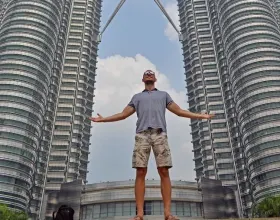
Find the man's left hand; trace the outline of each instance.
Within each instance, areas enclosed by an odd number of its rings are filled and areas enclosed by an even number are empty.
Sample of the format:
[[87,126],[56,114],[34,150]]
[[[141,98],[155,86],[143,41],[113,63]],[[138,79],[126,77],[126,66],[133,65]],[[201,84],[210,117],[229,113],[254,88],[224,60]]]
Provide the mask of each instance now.
[[211,119],[216,115],[213,114],[203,114],[203,119]]

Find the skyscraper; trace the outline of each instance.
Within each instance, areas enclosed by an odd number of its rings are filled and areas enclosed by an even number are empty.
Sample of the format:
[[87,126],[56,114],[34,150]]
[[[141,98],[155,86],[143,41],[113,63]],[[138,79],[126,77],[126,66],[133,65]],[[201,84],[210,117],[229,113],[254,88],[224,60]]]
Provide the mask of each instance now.
[[274,0],[276,4],[275,4],[278,10],[280,10],[280,0]]
[[1,199],[15,209],[27,210],[29,202],[32,197],[31,190],[34,184],[34,176],[36,172],[36,162],[40,160],[39,155],[43,153],[40,149],[40,145],[47,103],[49,99],[50,88],[53,73],[52,71],[53,63],[60,23],[60,19],[62,8],[62,2],[50,3],[46,1],[35,2],[29,1],[9,1],[3,6],[0,30],[0,109],[1,113],[0,120],[1,137],[0,141],[1,157],[0,161],[1,167],[1,192],[0,190]]
[[101,14],[101,1],[91,0],[86,1],[74,0],[71,7],[71,18],[69,24],[68,37],[65,56],[58,102],[54,124],[54,130],[49,161],[48,172],[46,179],[45,186],[46,193],[50,193],[50,197],[48,206],[51,212],[55,206],[51,206],[51,197],[54,196],[52,192],[59,189],[61,183],[66,182],[70,182],[79,178],[86,182],[89,148],[90,133],[91,123],[89,119],[92,113],[92,109],[94,92],[95,74],[97,59],[97,38],[99,31],[99,25]]
[[80,178],[86,182],[87,165],[88,161],[90,132],[91,125],[88,117],[91,116],[93,103],[97,50],[97,39],[101,14],[101,0],[65,0],[49,1],[12,0],[1,2],[0,47],[0,166],[0,199],[13,208],[20,210],[29,210],[33,218],[39,214],[43,193],[55,192],[62,182],[68,182]]
[[279,106],[280,90],[279,66],[280,42],[279,21],[277,11],[277,1],[237,0],[226,1],[218,0],[178,0],[181,27],[183,39],[183,49],[189,106],[191,111],[205,111],[216,113],[216,117],[210,122],[191,120],[195,167],[197,178],[203,176],[222,180],[224,185],[229,185],[237,190],[242,206],[242,214],[246,216],[250,213],[252,202],[257,202],[266,196],[280,192],[279,182],[280,180],[279,121],[280,110]]

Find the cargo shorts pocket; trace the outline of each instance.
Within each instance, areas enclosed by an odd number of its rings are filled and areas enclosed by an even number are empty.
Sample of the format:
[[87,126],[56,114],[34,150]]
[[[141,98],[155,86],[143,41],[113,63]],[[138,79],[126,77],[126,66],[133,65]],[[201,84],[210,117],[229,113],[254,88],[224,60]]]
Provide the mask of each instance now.
[[148,140],[148,138],[145,134],[139,133],[141,134],[136,134],[135,139],[135,144],[133,152],[132,161],[132,167],[135,168],[143,168],[147,167],[151,150],[151,145]]
[[162,132],[154,137],[153,150],[155,158],[157,165],[157,167],[167,167],[171,168],[172,166],[172,161],[171,152],[169,147],[167,134],[164,132]]

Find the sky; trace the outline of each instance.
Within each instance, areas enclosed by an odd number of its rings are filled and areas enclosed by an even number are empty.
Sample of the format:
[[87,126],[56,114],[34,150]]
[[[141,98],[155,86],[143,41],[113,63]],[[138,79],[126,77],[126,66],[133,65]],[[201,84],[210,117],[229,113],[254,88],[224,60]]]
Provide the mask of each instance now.
[[[127,0],[102,37],[102,41],[99,45],[95,95],[94,102],[94,117],[98,113],[104,117],[121,112],[129,102],[133,95],[143,90],[142,75],[145,70],[150,69],[155,71],[158,79],[156,87],[160,90],[167,91],[176,103],[184,109],[188,109],[182,50],[177,34],[169,23],[153,0]],[[88,183],[135,179],[135,170],[131,168],[132,164],[132,156],[137,118],[135,114],[129,118],[123,121],[111,123],[92,124],[92,133],[89,160],[89,166]],[[195,176],[190,129],[190,119],[180,118],[167,111],[166,115],[167,121],[168,138],[173,160],[173,167],[170,171],[172,180],[183,180],[194,181]],[[102,9],[101,30],[109,17],[120,0],[104,0]],[[179,29],[179,21],[176,0],[161,0],[161,2]],[[147,179],[159,179],[152,151],[148,167]]]

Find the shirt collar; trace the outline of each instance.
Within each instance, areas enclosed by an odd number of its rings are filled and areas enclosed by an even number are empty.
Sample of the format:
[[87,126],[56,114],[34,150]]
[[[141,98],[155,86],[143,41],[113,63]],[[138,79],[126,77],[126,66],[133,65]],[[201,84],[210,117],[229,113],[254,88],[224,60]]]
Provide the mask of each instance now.
[[[150,90],[145,89],[141,92],[148,92]],[[153,90],[150,91],[158,91],[158,89],[156,88],[153,89]]]

